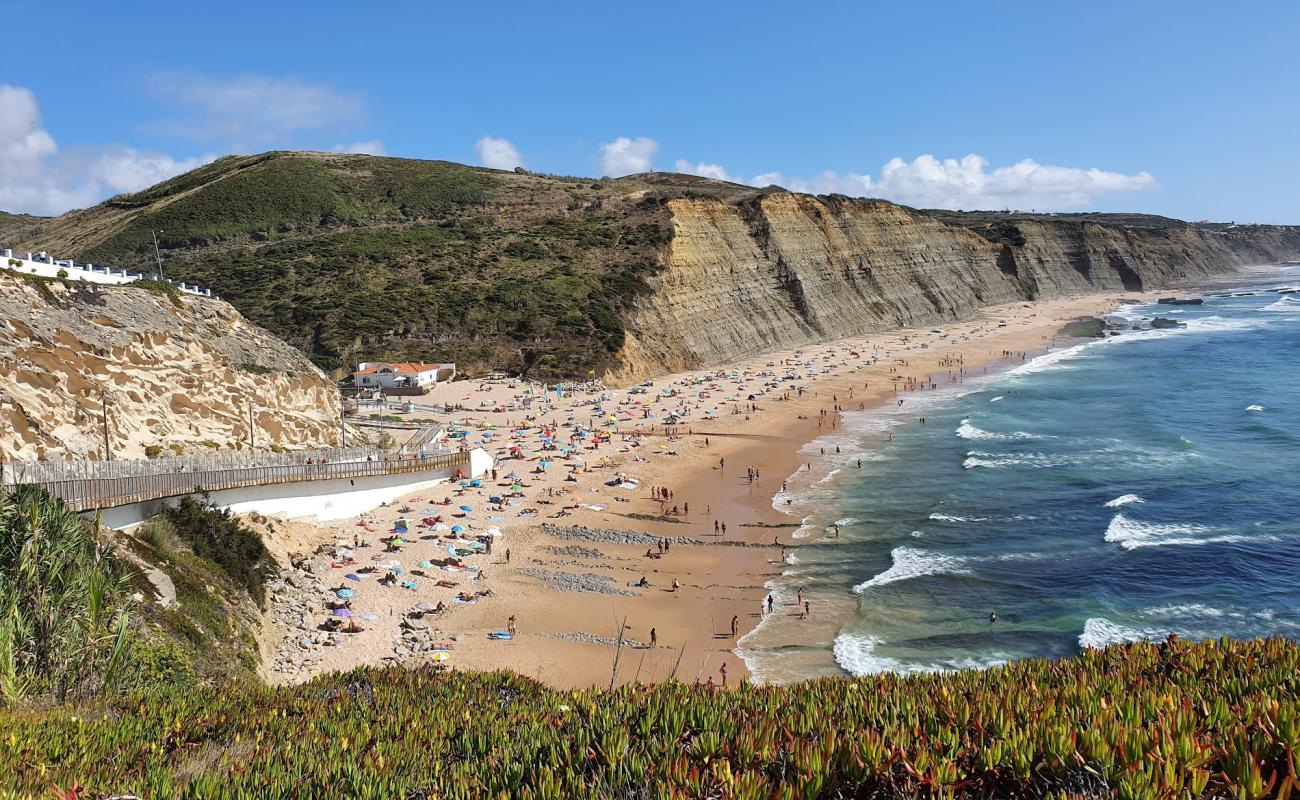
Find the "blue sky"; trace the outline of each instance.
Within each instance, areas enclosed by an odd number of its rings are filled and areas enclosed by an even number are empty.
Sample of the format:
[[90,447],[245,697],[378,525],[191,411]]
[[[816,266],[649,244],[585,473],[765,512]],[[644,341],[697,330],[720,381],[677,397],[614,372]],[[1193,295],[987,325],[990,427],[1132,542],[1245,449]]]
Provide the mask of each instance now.
[[581,175],[675,169],[799,189],[883,196],[921,206],[1134,210],[1198,219],[1300,223],[1300,3],[1260,2],[1240,6],[1193,2],[938,2],[926,3],[772,2],[615,3],[507,2],[463,4],[353,2],[73,3],[0,0],[0,26],[8,43],[0,71],[0,209],[52,213],[137,188],[218,155],[274,149],[358,149],[416,158],[435,158]]

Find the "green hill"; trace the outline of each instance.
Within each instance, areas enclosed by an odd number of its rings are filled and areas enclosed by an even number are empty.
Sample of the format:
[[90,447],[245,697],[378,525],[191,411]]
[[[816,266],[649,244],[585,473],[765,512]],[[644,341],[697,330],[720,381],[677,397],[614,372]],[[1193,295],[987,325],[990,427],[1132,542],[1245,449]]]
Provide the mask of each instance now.
[[157,231],[167,275],[208,285],[252,320],[281,336],[328,370],[347,367],[360,358],[456,360],[470,368],[501,368],[543,375],[581,375],[605,365],[623,342],[619,313],[640,291],[670,233],[662,199],[684,193],[729,193],[745,189],[700,179],[599,181],[488,170],[449,163],[357,155],[273,152],[254,156],[225,158],[135,194],[117,196],[96,207],[24,227],[24,244],[85,260],[154,271],[153,231]]

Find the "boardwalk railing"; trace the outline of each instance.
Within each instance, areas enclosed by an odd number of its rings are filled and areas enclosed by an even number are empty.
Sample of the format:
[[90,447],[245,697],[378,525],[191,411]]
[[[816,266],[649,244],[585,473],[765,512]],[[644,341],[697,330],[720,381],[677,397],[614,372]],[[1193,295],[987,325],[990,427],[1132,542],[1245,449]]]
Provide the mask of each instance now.
[[[12,480],[6,469],[5,483],[38,483],[76,511],[99,509],[188,494],[264,485],[445,470],[450,478],[457,469],[470,473],[470,452],[447,452],[430,455],[398,458],[391,455],[369,456],[359,460],[293,463],[196,471],[157,472],[150,474],[53,480]],[[126,465],[133,462],[107,462]]]
[[254,467],[284,466],[351,461],[380,460],[389,454],[375,447],[356,447],[301,450],[284,452],[248,451],[166,458],[105,461],[23,461],[0,462],[0,484],[41,483],[71,480],[91,480],[146,476],[184,472],[205,472]]

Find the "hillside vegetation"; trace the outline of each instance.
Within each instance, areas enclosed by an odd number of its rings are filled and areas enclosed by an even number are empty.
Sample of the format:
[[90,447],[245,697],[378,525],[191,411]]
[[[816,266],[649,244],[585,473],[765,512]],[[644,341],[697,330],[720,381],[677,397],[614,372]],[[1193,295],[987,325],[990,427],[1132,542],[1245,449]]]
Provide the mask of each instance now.
[[190,497],[129,534],[108,535],[37,486],[0,487],[0,706],[19,706],[31,702],[68,701],[171,686],[193,686],[238,677],[251,680],[258,668],[257,634],[263,579],[274,563],[256,534],[243,527],[229,514]]
[[157,231],[167,274],[209,286],[248,317],[298,347],[325,369],[349,367],[360,358],[456,360],[470,367],[501,368],[547,375],[582,374],[605,364],[623,343],[619,312],[641,291],[669,234],[661,197],[646,184],[508,173],[447,163],[367,156],[274,152],[250,157],[228,157],[135,194],[116,196],[100,206],[45,222],[28,237],[50,251],[117,266],[147,266],[153,257],[152,231]]
[[448,798],[839,798],[862,797],[1257,798],[1294,795],[1300,738],[1300,648],[1284,640],[1119,645],[1060,662],[1033,660],[984,671],[909,677],[886,675],[860,680],[826,679],[794,686],[714,691],[680,684],[560,693],[518,676],[365,669],[289,688],[237,685],[133,695],[92,704],[0,711],[0,796],[17,797],[76,787],[76,796]]

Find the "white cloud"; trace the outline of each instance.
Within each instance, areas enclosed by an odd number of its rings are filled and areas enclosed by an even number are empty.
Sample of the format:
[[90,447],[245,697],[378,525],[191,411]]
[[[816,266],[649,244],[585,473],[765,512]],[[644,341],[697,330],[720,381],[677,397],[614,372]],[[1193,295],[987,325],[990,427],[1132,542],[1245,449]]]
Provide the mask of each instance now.
[[632,139],[625,137],[619,137],[613,142],[601,145],[601,165],[602,175],[616,177],[631,174],[652,171],[652,158],[659,148],[659,144],[654,140],[647,137]]
[[379,156],[387,155],[386,149],[380,140],[375,139],[373,140],[360,141],[349,144],[339,144],[334,146],[330,152],[353,154],[363,154]]
[[1009,166],[990,169],[988,160],[973,154],[960,159],[937,159],[930,155],[922,155],[909,162],[894,157],[882,167],[879,177],[853,172],[824,172],[810,179],[783,176],[780,172],[763,173],[745,181],[732,177],[719,165],[677,162],[678,171],[746,183],[760,187],[776,184],[797,192],[879,197],[914,206],[959,209],[999,209],[1004,208],[1058,210],[1086,207],[1098,196],[1106,193],[1140,191],[1157,187],[1157,180],[1145,170],[1132,175],[1101,170],[1045,165],[1026,159]]
[[675,164],[675,172],[709,178],[736,183],[747,183],[742,177],[730,175],[721,165],[702,162],[692,163],[683,159],[678,159]]
[[523,159],[517,148],[509,141],[503,138],[496,138],[484,136],[475,143],[475,149],[479,156],[481,165],[490,168],[504,170],[511,170],[524,165]]
[[169,155],[120,146],[81,148],[60,152],[54,139],[42,126],[39,106],[33,93],[24,88],[0,84],[0,210],[41,214],[61,213],[71,208],[89,206],[109,195],[141,189],[212,160],[208,156],[179,160]]
[[755,176],[748,181],[739,181],[761,188],[774,185],[783,187],[785,179],[780,172],[772,171]]
[[215,79],[189,74],[165,73],[154,76],[150,83],[152,92],[163,101],[191,112],[196,116],[150,123],[147,127],[156,133],[200,140],[228,140],[242,142],[264,142],[280,140],[297,131],[331,129],[356,121],[364,115],[364,104],[359,96],[340,92],[328,86],[308,83],[292,79],[277,79],[260,76],[246,76],[229,79]]
[[929,155],[922,155],[909,163],[895,157],[884,165],[874,190],[883,196],[916,206],[951,208],[1028,208],[1061,209],[1085,206],[1096,196],[1105,193],[1139,191],[1158,186],[1154,177],[1145,171],[1132,175],[1099,170],[1045,165],[1027,159],[1012,165],[989,170],[987,159],[972,154],[960,159],[939,160]]

